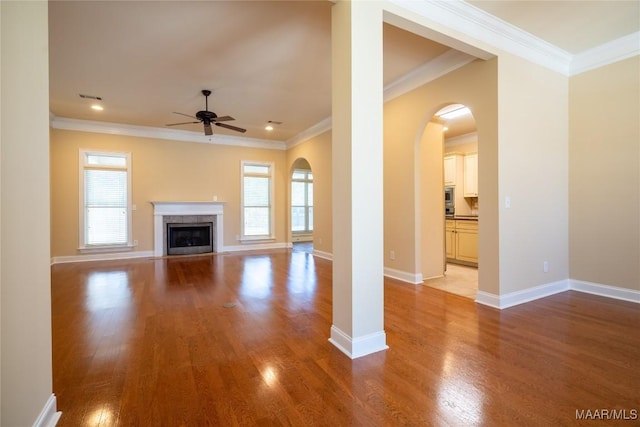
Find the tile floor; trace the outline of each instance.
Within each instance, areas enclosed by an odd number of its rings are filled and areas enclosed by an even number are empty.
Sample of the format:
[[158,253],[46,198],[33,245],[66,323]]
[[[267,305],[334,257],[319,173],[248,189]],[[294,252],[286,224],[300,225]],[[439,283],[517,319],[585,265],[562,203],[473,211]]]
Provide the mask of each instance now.
[[[478,268],[448,263],[445,277],[425,280],[424,284],[428,286],[475,300],[478,287]],[[313,253],[313,242],[301,242],[292,244],[294,252],[300,252]]]
[[478,287],[478,268],[449,263],[444,277],[440,278],[428,279],[424,281],[425,285],[448,292],[470,298],[475,300]]

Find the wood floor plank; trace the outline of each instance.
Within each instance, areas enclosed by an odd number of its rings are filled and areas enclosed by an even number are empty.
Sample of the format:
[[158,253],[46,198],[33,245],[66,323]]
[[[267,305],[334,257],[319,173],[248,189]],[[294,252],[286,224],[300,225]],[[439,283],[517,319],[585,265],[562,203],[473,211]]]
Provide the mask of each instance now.
[[328,342],[332,318],[331,262],[300,252],[280,251],[54,265],[52,273],[53,380],[59,409],[63,412],[59,426],[235,426],[285,425],[300,426],[424,426],[521,426],[584,425],[585,421],[576,419],[576,410],[618,410],[637,419],[607,420],[606,425],[640,425],[640,306],[571,291],[501,311],[478,305],[468,299],[425,286],[385,279],[385,331],[390,349],[352,361]]

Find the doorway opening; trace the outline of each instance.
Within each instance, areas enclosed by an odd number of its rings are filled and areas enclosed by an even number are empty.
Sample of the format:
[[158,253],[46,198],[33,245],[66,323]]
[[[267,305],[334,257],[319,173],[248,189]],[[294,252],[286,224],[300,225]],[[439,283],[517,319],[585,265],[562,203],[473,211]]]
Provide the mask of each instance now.
[[[474,299],[478,288],[478,234],[479,226],[478,157],[479,152],[477,126],[471,110],[465,105],[456,103],[447,105],[439,110],[429,123],[430,132],[424,132],[430,136],[423,144],[441,145],[442,178],[435,187],[443,202],[441,214],[444,220],[438,223],[423,218],[423,227],[427,230],[444,235],[444,253],[442,257],[443,275],[429,274],[424,284],[452,293]],[[423,269],[435,262],[431,243],[423,236]],[[434,202],[423,193],[422,205]],[[434,186],[433,182],[424,182],[425,186]]]

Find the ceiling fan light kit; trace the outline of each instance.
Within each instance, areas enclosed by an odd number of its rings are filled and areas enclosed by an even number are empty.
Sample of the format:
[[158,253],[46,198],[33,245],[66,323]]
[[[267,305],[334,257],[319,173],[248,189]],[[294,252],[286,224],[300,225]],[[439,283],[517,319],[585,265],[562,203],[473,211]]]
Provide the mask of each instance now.
[[206,89],[201,91],[205,98],[205,110],[198,111],[193,117],[187,114],[176,112],[173,113],[196,119],[198,120],[195,121],[168,124],[165,126],[175,126],[179,125],[203,123],[204,131],[204,135],[212,135],[213,131],[211,125],[214,124],[218,126],[243,133],[247,130],[221,122],[236,120],[230,116],[219,116],[215,113],[208,110],[208,98],[211,94],[211,91]]

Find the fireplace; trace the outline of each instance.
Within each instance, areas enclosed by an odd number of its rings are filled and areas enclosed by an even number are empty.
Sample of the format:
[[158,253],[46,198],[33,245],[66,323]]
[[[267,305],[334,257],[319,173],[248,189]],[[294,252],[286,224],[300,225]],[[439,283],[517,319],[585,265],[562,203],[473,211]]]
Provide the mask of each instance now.
[[206,223],[167,223],[167,229],[166,233],[167,239],[167,255],[176,255],[199,254],[213,252],[213,243],[212,234],[213,222]]
[[[186,202],[152,201],[154,208],[154,256],[160,257],[167,255],[202,253],[211,252],[215,253],[224,251],[223,242],[223,210],[224,202]],[[171,234],[169,230],[169,224],[175,225],[173,233],[174,244],[170,244]],[[208,239],[206,235],[206,231],[200,227],[208,228]],[[176,246],[175,251],[169,246]]]

